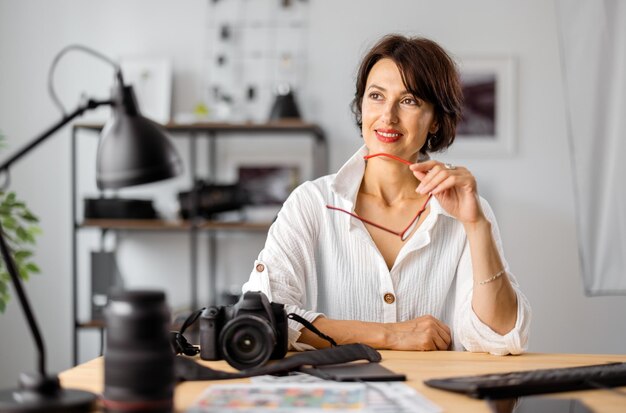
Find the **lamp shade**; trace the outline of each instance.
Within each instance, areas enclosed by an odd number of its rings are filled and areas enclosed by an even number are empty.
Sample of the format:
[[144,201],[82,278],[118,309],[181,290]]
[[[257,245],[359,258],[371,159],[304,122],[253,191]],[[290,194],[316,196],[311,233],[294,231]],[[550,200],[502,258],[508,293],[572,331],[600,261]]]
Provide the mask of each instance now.
[[173,145],[158,124],[142,116],[139,110],[132,86],[124,86],[120,84],[116,86],[113,96],[113,116],[103,129],[98,148],[97,159],[97,186],[101,189],[114,189],[159,181],[177,176],[182,172],[182,162]]

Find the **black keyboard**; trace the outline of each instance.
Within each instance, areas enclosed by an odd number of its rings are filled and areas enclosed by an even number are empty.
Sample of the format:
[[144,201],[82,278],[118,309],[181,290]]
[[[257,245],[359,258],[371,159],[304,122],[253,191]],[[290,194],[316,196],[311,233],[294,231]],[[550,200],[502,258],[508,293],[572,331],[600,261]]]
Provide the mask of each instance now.
[[578,367],[547,369],[480,375],[457,377],[426,380],[425,384],[431,387],[465,394],[472,397],[493,399],[514,398],[520,396],[590,389],[595,389],[601,387],[609,387],[626,386],[626,363],[609,363],[605,364]]

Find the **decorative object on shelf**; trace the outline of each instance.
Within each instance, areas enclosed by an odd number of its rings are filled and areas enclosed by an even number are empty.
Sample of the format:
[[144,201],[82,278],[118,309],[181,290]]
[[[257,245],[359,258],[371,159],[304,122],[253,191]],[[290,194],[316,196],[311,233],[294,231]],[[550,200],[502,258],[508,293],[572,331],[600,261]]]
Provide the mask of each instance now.
[[180,206],[180,214],[183,218],[188,219],[194,217],[200,217],[210,219],[217,213],[225,212],[240,209],[246,204],[247,198],[245,192],[241,186],[237,184],[215,184],[200,180],[198,180],[192,190],[181,192],[178,195]]
[[154,208],[152,200],[140,199],[108,198],[88,198],[84,200],[84,215],[86,219],[157,219],[157,213]]
[[464,103],[461,122],[457,125],[457,134],[454,145],[446,152],[446,156],[457,158],[473,157],[478,158],[500,157],[513,155],[515,151],[515,93],[515,70],[513,58],[507,57],[478,58],[461,58],[459,65],[464,98]]
[[[12,165],[72,120],[86,112],[101,106],[111,106],[113,118],[103,129],[97,157],[97,184],[100,189],[113,189],[158,181],[176,176],[182,171],[182,163],[173,146],[158,125],[142,116],[138,108],[132,87],[125,85],[119,65],[107,57],[85,46],[71,45],[60,51],[53,60],[49,75],[49,90],[55,103],[62,111],[64,117],[0,165],[0,172],[7,173]],[[13,253],[10,249],[3,228],[0,222],[0,251],[34,340],[38,357],[38,372],[21,375],[19,389],[0,390],[0,412],[91,411],[95,404],[96,395],[86,391],[61,388],[59,378],[46,372],[46,355],[44,342],[21,281]],[[55,93],[52,82],[54,69],[60,58],[68,51],[79,50],[108,63],[115,68],[117,83],[111,100],[88,100],[80,105],[74,112],[67,114]]]
[[270,112],[269,119],[270,121],[291,120],[300,120],[301,118],[300,112],[296,103],[294,95],[288,85],[281,85],[278,89]]
[[226,99],[231,109],[226,119],[223,115],[223,110],[214,113],[221,113],[220,120],[234,122],[242,121],[265,122],[274,100],[276,87],[281,84],[286,84],[301,93],[305,85],[304,81],[307,65],[307,41],[309,10],[309,0],[293,0],[286,2],[282,0],[253,1],[247,0],[208,0],[210,5],[207,9],[206,80],[205,88],[209,106],[224,107]]
[[143,114],[148,118],[153,120],[161,124],[167,124],[171,118],[172,71],[172,66],[170,61],[165,58],[129,58],[121,59],[120,64],[122,72],[127,84],[133,86],[138,102],[142,109]]

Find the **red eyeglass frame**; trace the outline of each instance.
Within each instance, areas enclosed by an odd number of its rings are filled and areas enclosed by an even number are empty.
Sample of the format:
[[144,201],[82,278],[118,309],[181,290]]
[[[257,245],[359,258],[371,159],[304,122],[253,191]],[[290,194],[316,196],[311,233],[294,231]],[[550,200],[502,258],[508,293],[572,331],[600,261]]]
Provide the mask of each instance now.
[[[403,242],[404,241],[409,238],[422,214],[425,210],[433,194],[429,194],[426,200],[415,216],[404,230],[400,232],[398,232],[382,226],[371,221],[361,217],[354,213],[331,205],[326,205],[327,209],[343,212],[365,223],[387,232],[399,236]],[[381,156],[390,158],[410,166],[412,163],[404,159],[391,154],[383,153],[377,153],[364,156],[365,160]]]

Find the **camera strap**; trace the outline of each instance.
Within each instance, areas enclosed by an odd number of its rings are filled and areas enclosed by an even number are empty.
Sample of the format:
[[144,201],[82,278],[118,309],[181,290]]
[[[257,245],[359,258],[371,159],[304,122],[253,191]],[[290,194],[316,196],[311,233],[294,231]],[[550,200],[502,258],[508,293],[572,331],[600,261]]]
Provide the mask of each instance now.
[[191,313],[186,319],[178,332],[174,331],[170,332],[170,343],[175,354],[183,354],[187,356],[194,356],[200,352],[199,346],[195,346],[188,342],[184,335],[183,335],[187,328],[194,324],[205,309],[204,307]]
[[293,313],[288,313],[287,318],[291,319],[300,323],[306,328],[331,344],[331,347],[335,347],[338,346],[336,342],[331,337],[324,334],[311,323],[307,320],[297,314]]
[[348,344],[324,349],[301,352],[266,365],[237,372],[228,372],[215,370],[200,364],[194,359],[183,357],[175,357],[175,375],[178,381],[209,380],[216,380],[244,378],[262,375],[287,373],[293,371],[297,371],[304,366],[317,366],[338,364],[361,360],[372,362],[379,362],[382,358],[379,352],[373,348],[364,344]]
[[[382,358],[379,352],[366,344],[349,344],[340,346],[330,337],[324,334],[311,323],[295,313],[290,313],[286,317],[302,324],[306,328],[331,344],[331,348],[301,352],[266,365],[236,372],[228,372],[211,369],[198,363],[194,359],[183,357],[175,357],[175,374],[177,381],[212,380],[217,380],[252,377],[261,375],[285,373],[298,370],[304,366],[318,366],[344,363],[362,360],[373,362],[379,362]],[[170,340],[175,353],[190,356],[196,356],[200,351],[199,347],[191,344],[187,341],[183,334],[187,328],[193,324],[199,317],[204,309],[202,308],[192,313],[184,322],[179,332],[171,332]]]

